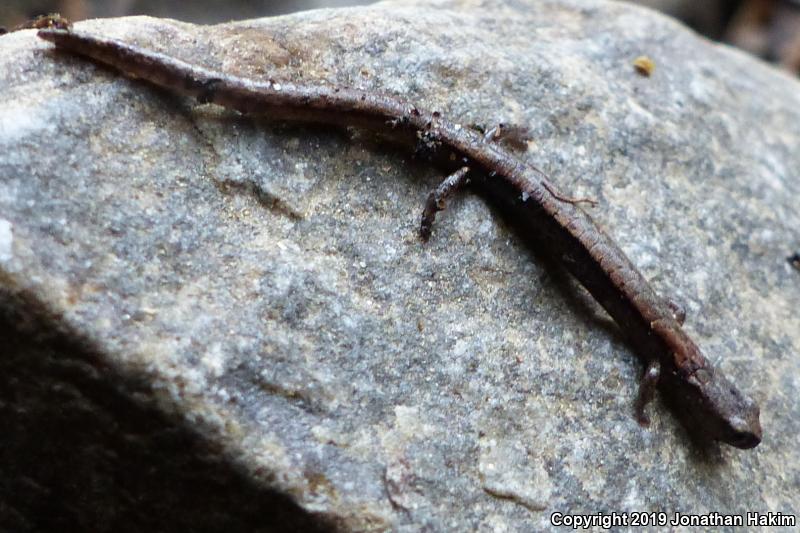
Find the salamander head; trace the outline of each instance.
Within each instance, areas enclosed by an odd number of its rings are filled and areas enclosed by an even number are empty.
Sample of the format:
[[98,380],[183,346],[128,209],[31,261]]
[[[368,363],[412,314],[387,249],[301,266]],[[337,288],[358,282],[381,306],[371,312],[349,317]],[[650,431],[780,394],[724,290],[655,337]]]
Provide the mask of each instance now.
[[754,401],[737,390],[721,371],[714,368],[702,354],[699,349],[680,328],[677,323],[661,321],[652,324],[652,328],[665,344],[670,355],[666,361],[669,372],[662,372],[661,389],[673,409],[687,428],[701,438],[718,440],[739,448],[753,448],[760,443],[762,435],[758,406]]
[[759,417],[760,411],[758,405],[750,398],[739,391],[719,370],[715,370],[712,380],[703,386],[705,399],[711,412],[711,417],[717,425],[715,438],[736,447],[746,449],[755,447],[761,442],[762,432]]
[[687,376],[672,375],[672,384],[668,386],[668,399],[675,407],[675,411],[689,430],[706,439],[718,440],[738,448],[747,449],[755,447],[761,442],[762,431],[759,419],[760,409],[753,400],[742,393],[725,377],[721,371],[708,365]]

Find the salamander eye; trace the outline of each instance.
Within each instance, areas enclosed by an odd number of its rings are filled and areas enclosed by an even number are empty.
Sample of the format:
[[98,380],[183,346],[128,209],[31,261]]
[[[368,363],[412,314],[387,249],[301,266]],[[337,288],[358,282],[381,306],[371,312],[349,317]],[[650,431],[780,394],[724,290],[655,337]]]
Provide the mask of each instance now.
[[712,378],[712,373],[708,369],[704,368],[700,368],[695,371],[694,375],[699,382],[703,384],[707,384]]

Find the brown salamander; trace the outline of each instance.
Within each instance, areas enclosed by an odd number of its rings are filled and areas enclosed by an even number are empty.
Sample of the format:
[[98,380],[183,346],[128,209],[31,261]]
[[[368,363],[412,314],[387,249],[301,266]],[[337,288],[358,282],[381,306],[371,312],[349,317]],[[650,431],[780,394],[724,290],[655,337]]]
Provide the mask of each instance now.
[[737,390],[719,369],[714,369],[682,328],[683,317],[670,302],[658,296],[616,243],[576,204],[580,201],[561,195],[541,173],[500,146],[493,137],[449,121],[436,112],[427,111],[396,97],[346,88],[246,79],[198,67],[168,56],[117,41],[66,30],[44,29],[37,34],[60,49],[115,69],[124,74],[205,103],[212,103],[246,114],[256,114],[275,119],[366,128],[427,153],[452,174],[428,197],[420,232],[427,239],[436,213],[443,208],[444,199],[466,185],[497,205],[538,242],[584,286],[617,323],[646,366],[637,407],[639,422],[648,424],[643,410],[657,385],[668,404],[690,431],[707,439],[715,439],[740,448],[752,448],[760,443],[762,434],[757,403]]

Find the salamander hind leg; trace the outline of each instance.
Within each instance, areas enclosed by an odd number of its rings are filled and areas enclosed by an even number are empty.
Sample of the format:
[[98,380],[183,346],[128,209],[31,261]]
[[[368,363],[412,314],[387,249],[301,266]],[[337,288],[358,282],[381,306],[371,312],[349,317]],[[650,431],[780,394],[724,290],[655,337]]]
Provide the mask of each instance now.
[[635,411],[637,420],[641,426],[645,427],[649,426],[650,422],[649,418],[645,412],[645,407],[653,398],[660,376],[661,368],[658,359],[653,359],[648,364],[646,368],[640,384],[639,393],[635,405]]
[[444,179],[434,190],[430,192],[425,205],[420,226],[420,235],[423,241],[427,241],[431,235],[432,231],[432,227],[437,213],[445,208],[445,201],[466,185],[468,181],[467,177],[470,169],[466,165]]
[[528,149],[528,142],[531,138],[529,130],[525,127],[503,123],[499,123],[498,125],[484,132],[484,140],[487,142],[499,142],[512,149],[518,151],[523,152]]

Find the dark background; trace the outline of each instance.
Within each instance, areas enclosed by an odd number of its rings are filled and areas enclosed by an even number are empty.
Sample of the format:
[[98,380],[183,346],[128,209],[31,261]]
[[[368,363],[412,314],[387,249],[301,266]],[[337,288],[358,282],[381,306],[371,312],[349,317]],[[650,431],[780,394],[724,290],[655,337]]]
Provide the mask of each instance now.
[[[639,0],[634,2],[655,8],[678,18],[699,32],[711,38],[732,44],[796,73],[800,72],[800,0]],[[373,3],[373,0],[198,0],[189,2],[182,0],[1,0],[0,5],[0,27],[11,29],[39,15],[58,13],[73,21],[89,18],[145,14],[199,23],[212,23],[268,16],[324,7],[339,7]]]

